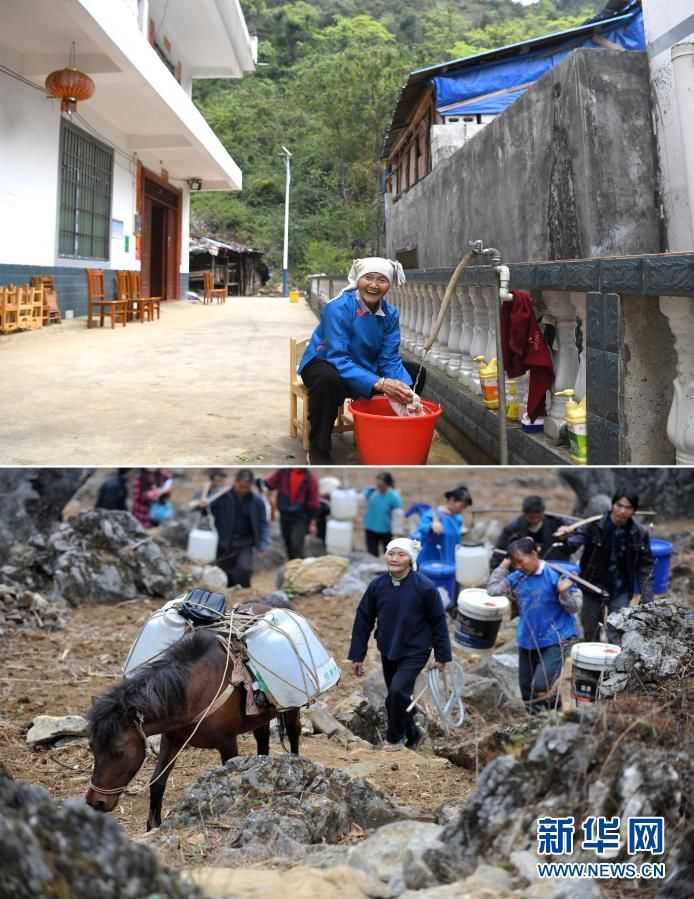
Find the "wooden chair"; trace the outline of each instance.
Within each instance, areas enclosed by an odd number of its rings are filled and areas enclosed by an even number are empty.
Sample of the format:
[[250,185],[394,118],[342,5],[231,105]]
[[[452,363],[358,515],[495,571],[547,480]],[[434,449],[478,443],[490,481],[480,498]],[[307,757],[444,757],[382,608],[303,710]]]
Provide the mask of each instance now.
[[4,287],[0,287],[0,333],[10,333],[19,329],[18,312],[18,288],[12,284]]
[[43,296],[42,317],[44,326],[55,324],[61,324],[62,320],[57,293],[53,277],[49,276],[34,275],[31,282],[33,287],[38,287],[42,288]]
[[128,312],[126,299],[109,299],[105,296],[104,279],[104,273],[102,269],[85,269],[88,295],[88,312],[87,327],[92,328],[92,313],[98,313],[99,317],[100,327],[103,327],[105,316],[109,314],[112,330],[117,322],[126,325]]
[[114,276],[115,290],[117,299],[126,301],[127,305],[127,316],[129,321],[136,319],[143,324],[147,316],[152,321],[152,304],[146,300],[142,300],[138,297],[131,297],[129,272],[125,270],[114,271]]
[[203,303],[205,304],[212,303],[214,299],[219,303],[225,303],[226,299],[226,288],[214,288],[214,280],[212,272],[204,272],[203,276],[204,280],[204,294]]
[[140,272],[135,270],[127,272],[129,283],[129,293],[131,301],[137,300],[144,305],[151,322],[154,318],[154,312],[158,320],[160,316],[161,297],[142,297],[140,289]]
[[[298,366],[310,339],[299,340],[290,337],[290,418],[289,433],[291,437],[297,437],[299,428],[302,433],[302,444],[304,449],[309,449],[308,391],[297,371]],[[354,432],[354,423],[347,417],[344,402],[339,410],[333,429],[333,433]],[[298,413],[298,400],[302,401],[301,418]]]

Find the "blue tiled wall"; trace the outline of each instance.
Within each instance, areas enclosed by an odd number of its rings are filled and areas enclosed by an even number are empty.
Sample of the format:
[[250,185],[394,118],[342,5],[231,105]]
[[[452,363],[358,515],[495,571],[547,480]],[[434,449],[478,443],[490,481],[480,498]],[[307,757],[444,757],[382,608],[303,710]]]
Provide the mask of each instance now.
[[[0,285],[4,286],[9,284],[20,285],[31,282],[32,275],[44,275],[53,277],[56,286],[61,312],[64,316],[65,310],[72,309],[75,317],[86,316],[87,312],[87,295],[86,278],[83,267],[50,267],[23,265],[12,265],[2,264],[0,268]],[[113,270],[104,270],[105,289],[107,297],[114,296],[114,283]]]

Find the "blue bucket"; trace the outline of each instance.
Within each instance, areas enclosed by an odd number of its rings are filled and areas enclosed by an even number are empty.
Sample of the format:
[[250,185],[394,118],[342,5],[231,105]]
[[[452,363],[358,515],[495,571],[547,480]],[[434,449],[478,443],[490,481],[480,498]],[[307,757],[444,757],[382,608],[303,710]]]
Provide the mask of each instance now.
[[670,569],[670,562],[673,551],[673,544],[667,541],[658,539],[651,539],[650,542],[651,553],[655,562],[655,566],[653,576],[653,582],[654,594],[664,594],[668,592]]
[[456,597],[455,565],[441,561],[425,561],[418,565],[419,572],[429,578],[437,588],[441,587],[445,590],[448,597],[447,609],[453,608]]

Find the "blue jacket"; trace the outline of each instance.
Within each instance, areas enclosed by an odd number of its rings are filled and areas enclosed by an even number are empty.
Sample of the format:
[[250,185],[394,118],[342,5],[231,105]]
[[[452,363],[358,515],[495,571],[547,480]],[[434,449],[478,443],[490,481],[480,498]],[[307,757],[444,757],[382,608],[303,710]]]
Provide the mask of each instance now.
[[399,354],[400,334],[398,311],[382,298],[381,307],[386,315],[380,316],[364,312],[358,306],[356,289],[350,289],[328,303],[322,310],[319,324],[315,330],[298,366],[299,375],[310,361],[316,358],[323,360],[335,367],[353,399],[370,398],[373,393],[373,386],[380,377],[397,379],[411,386],[412,379],[403,364]]
[[557,588],[561,575],[542,562],[539,572],[533,575],[525,575],[519,570],[512,571],[499,567],[492,573],[487,588],[488,594],[493,596],[508,595],[512,591],[517,598],[519,610],[519,621],[516,632],[516,639],[519,647],[529,650],[539,649],[558,644],[578,634],[574,613],[580,610],[582,602],[582,592],[573,585],[568,592],[568,599],[562,603]]
[[443,527],[443,531],[440,535],[435,533],[430,529],[433,522],[433,512],[431,508],[422,514],[418,529],[410,536],[422,544],[422,548],[417,558],[417,564],[427,561],[442,561],[455,565],[455,549],[460,542],[461,532],[463,525],[463,517],[458,514],[452,514],[440,508],[438,512],[438,517]]
[[451,648],[446,616],[440,595],[431,580],[417,571],[411,571],[397,587],[393,585],[390,574],[379,575],[371,581],[357,609],[348,658],[353,661],[362,661],[366,655],[369,637],[377,622],[376,639],[378,650],[387,658],[395,661],[433,648],[436,661],[447,662],[451,660]]

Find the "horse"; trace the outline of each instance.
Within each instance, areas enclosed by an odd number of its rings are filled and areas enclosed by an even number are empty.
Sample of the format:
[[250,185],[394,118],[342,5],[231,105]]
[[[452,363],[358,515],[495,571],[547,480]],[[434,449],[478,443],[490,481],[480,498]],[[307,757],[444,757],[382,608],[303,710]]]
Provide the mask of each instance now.
[[200,719],[222,686],[226,687],[232,666],[225,647],[216,634],[204,627],[192,631],[171,646],[156,660],[145,665],[92,701],[89,719],[89,746],[94,757],[94,767],[85,800],[94,809],[105,812],[113,811],[121,794],[143,764],[148,749],[147,736],[162,734],[159,757],[150,785],[150,801],[147,830],[160,826],[162,803],[166,783],[177,754],[185,744],[198,748],[218,749],[222,763],[238,755],[237,735],[253,731],[259,755],[269,755],[270,721],[277,716],[281,738],[288,735],[291,752],[298,755],[301,727],[299,707],[279,711],[273,707],[250,716],[245,713],[245,690],[240,687],[224,691],[200,723]]

